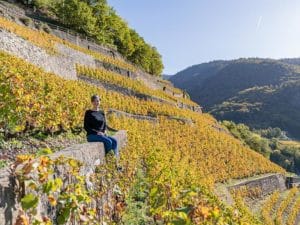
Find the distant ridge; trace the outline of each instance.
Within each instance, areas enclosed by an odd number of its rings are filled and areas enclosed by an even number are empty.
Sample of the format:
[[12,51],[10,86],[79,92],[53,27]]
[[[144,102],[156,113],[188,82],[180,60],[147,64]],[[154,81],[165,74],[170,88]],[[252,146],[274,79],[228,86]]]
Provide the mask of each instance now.
[[173,76],[171,75],[164,74],[162,75],[163,79],[168,80]]
[[239,123],[245,123],[253,128],[279,127],[287,132],[292,137],[300,138],[300,58],[275,60],[273,59],[249,58],[240,59],[227,61],[221,60],[192,66],[179,72],[170,78],[170,81],[176,86],[187,91],[193,100],[202,104],[205,110],[210,112],[220,120],[232,120]]

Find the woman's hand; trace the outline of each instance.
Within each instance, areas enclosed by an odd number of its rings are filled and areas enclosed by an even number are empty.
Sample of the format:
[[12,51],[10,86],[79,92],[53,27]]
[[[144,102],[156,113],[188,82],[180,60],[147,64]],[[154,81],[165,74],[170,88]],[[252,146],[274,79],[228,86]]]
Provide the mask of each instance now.
[[97,135],[104,136],[106,134],[102,132],[97,132]]

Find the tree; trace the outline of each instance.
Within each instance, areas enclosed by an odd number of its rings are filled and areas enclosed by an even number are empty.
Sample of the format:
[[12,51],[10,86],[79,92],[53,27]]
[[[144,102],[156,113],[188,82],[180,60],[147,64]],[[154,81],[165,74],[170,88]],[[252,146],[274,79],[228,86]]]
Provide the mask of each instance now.
[[160,75],[162,72],[164,67],[162,62],[162,58],[161,56],[155,47],[152,47],[152,53],[151,60],[150,64],[149,73],[155,75]]
[[93,14],[92,8],[86,2],[78,0],[63,0],[56,4],[56,12],[58,17],[59,17],[63,24],[67,25],[68,27],[73,28],[80,32],[82,32],[88,35],[94,35],[96,30],[96,19]]
[[130,28],[126,22],[118,15],[114,9],[107,4],[107,0],[34,0],[34,5],[38,8],[45,8],[56,15],[63,24],[70,28],[94,38],[100,43],[116,46],[118,51],[127,59],[143,69],[147,72],[154,75],[159,76],[161,75],[163,68],[162,58],[156,48],[145,42],[145,40],[134,30]]

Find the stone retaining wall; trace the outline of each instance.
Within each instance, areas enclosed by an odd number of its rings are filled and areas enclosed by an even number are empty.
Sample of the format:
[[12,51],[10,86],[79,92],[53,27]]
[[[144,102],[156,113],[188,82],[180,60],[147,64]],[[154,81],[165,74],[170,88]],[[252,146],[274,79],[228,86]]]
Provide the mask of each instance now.
[[124,94],[124,95],[133,96],[143,100],[150,101],[158,102],[171,105],[173,106],[177,106],[178,108],[187,109],[195,112],[202,113],[202,109],[199,105],[194,106],[185,104],[181,102],[177,103],[173,102],[157,97],[144,94],[136,92],[136,91],[126,88],[116,85],[99,81],[99,80],[91,78],[87,76],[80,74],[82,75],[78,75],[78,79],[79,79],[90,84],[98,86],[107,90],[114,91]]
[[51,29],[51,33],[60,38],[68,41],[79,46],[86,48],[90,50],[98,52],[115,58],[117,57],[120,58],[122,57],[120,55],[116,50],[107,48],[103,46],[97,44],[86,39],[79,37],[81,36],[71,34],[61,30],[55,29],[52,26]]
[[[105,163],[105,152],[103,143],[95,142],[93,143],[89,143],[79,144],[69,147],[65,149],[49,155],[50,158],[54,159],[61,156],[69,157],[82,162],[84,166],[83,166],[81,170],[81,174],[87,176],[95,170],[95,166]],[[15,189],[16,185],[15,180],[9,168],[5,168],[0,170],[0,225],[11,225],[15,224],[15,220],[20,207],[17,202],[16,198]],[[114,136],[118,141],[120,148],[126,144],[127,138],[126,131],[118,131]],[[48,212],[49,206],[46,204],[42,204],[38,206],[38,211],[39,215],[41,212],[51,214],[51,212]],[[111,200],[112,194],[108,192],[103,201],[103,204],[109,203]],[[63,170],[58,169],[57,173],[58,177],[63,176]]]
[[114,72],[127,77],[135,79],[137,78],[137,76],[134,72],[120,68],[111,64],[100,61],[96,59],[95,62],[96,67],[99,68],[103,68],[110,71]]
[[245,181],[239,183],[228,187],[228,190],[231,191],[246,189],[247,190],[258,190],[260,196],[262,197],[270,194],[277,190],[282,191],[286,190],[286,183],[285,185],[286,180],[285,176],[281,174],[273,174],[262,177],[253,180]]
[[51,72],[66,79],[77,79],[77,73],[75,65],[78,63],[91,67],[95,67],[95,61],[93,57],[72,49],[64,45],[56,45],[58,53],[54,54],[50,54],[45,50],[41,48],[36,46],[31,43],[12,33],[5,31],[7,30],[0,29],[0,42],[1,50],[7,52],[23,59],[34,65],[43,69],[47,72]]
[[122,111],[121,111],[114,109],[109,109],[107,113],[107,115],[113,114],[119,117],[122,116],[123,116],[136,119],[139,120],[146,120],[154,122],[156,122],[159,120],[155,117],[148,116],[142,115],[132,114]]
[[142,100],[158,102],[171,105],[176,106],[176,104],[170,101],[153,96],[148,95],[140,93],[137,92],[131,89],[126,88],[116,85],[99,81],[100,80],[95,79],[82,75],[78,75],[78,79],[93,85],[98,86],[107,90],[114,91],[115,91],[122,94],[130,96],[133,96]]
[[180,102],[177,104],[179,108],[186,109],[190,110],[195,112],[202,113],[202,107],[201,107],[198,105],[190,105]]

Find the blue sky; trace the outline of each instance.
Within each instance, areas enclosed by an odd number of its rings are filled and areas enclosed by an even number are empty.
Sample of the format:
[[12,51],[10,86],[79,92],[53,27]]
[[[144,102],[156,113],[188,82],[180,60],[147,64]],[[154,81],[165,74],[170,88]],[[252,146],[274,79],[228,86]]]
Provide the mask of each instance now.
[[157,47],[162,56],[165,67],[164,73],[169,74],[173,74],[191,65],[218,59],[233,59],[243,57],[264,57],[275,58],[300,57],[300,0],[185,0],[108,0],[109,4],[115,8],[119,15],[125,19],[129,24],[133,28],[151,44]]

